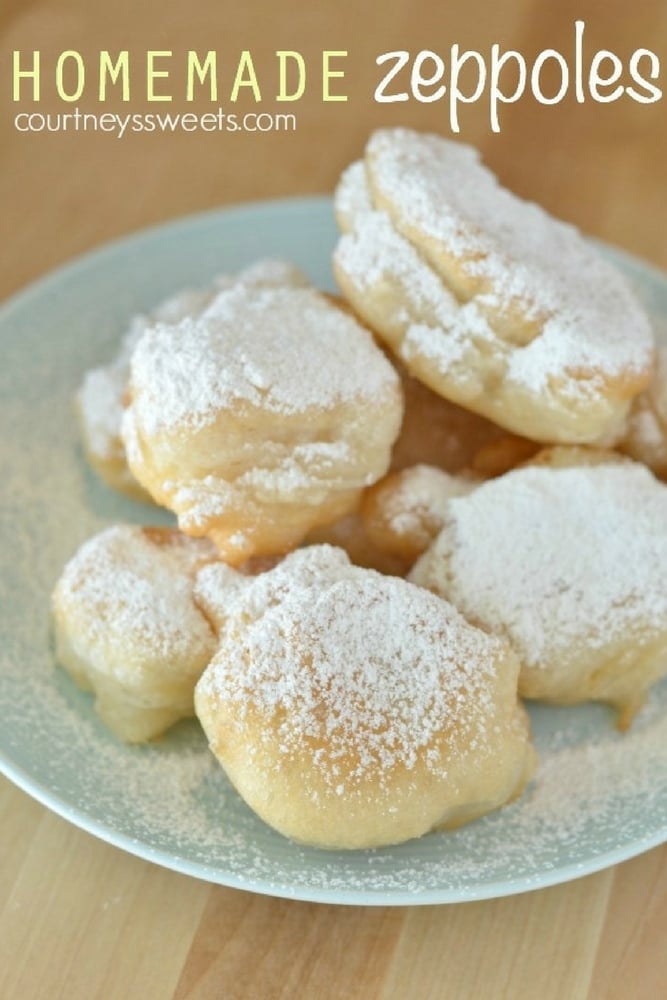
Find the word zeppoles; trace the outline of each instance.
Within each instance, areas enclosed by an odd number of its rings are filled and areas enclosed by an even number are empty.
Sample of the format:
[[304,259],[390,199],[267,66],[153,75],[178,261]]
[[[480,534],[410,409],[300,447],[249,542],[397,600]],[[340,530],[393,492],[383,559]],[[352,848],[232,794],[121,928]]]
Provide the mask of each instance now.
[[640,104],[653,104],[662,98],[663,92],[658,83],[661,69],[658,54],[642,46],[633,51],[626,62],[607,48],[589,52],[585,45],[585,21],[577,20],[574,25],[574,35],[571,50],[565,54],[553,48],[545,48],[534,58],[528,59],[520,52],[493,44],[487,54],[463,48],[456,44],[450,46],[448,60],[433,50],[422,50],[416,53],[400,50],[382,53],[375,61],[384,73],[376,88],[374,98],[377,103],[417,102],[426,103],[442,102],[448,105],[450,131],[460,133],[459,113],[461,105],[475,104],[480,101],[487,103],[491,130],[496,133],[501,131],[499,116],[502,105],[515,103],[523,97],[531,97],[541,105],[559,104],[571,94],[580,105],[589,100],[605,104],[628,98]]
[[318,60],[308,60],[298,51],[276,50],[271,70],[257,71],[251,51],[244,50],[234,58],[223,61],[217,51],[211,50],[201,54],[194,50],[178,53],[168,50],[150,50],[140,53],[100,50],[92,58],[70,48],[43,60],[41,51],[13,50],[12,94],[15,102],[27,99],[37,102],[46,97],[54,96],[67,103],[79,101],[84,96],[95,96],[101,103],[109,99],[144,99],[150,102],[169,102],[183,98],[189,102],[204,98],[217,103],[224,82],[227,99],[233,104],[244,94],[260,103],[265,97],[278,102],[299,101],[314,80],[323,102],[345,102],[348,96],[342,92],[343,66],[347,51],[323,50]]

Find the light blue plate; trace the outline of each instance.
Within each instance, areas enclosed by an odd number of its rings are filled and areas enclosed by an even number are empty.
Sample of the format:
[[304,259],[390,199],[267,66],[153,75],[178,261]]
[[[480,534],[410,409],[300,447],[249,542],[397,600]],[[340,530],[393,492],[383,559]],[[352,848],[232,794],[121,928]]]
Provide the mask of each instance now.
[[[218,272],[237,269],[260,256],[284,256],[302,266],[316,283],[332,288],[329,262],[336,235],[329,200],[312,198],[243,206],[169,224],[109,246],[66,267],[17,296],[0,314],[1,539],[0,560],[0,768],[19,786],[68,820],[117,846],[172,869],[215,882],[279,896],[349,904],[428,904],[494,897],[558,883],[627,859],[667,839],[667,684],[659,685],[628,736],[617,736],[608,712],[597,705],[574,710],[531,708],[541,765],[537,778],[520,801],[455,833],[430,835],[393,849],[346,853],[316,851],[297,846],[271,831],[242,804],[209,754],[196,723],[182,724],[158,745],[140,749],[121,746],[97,723],[89,701],[54,664],[49,625],[49,595],[64,563],[84,539],[114,520],[150,522],[167,519],[152,508],[126,501],[100,485],[83,461],[72,411],[72,395],[86,369],[110,358],[129,318],[183,285],[201,285]],[[633,282],[661,325],[667,315],[667,278],[617,251],[607,251]]]

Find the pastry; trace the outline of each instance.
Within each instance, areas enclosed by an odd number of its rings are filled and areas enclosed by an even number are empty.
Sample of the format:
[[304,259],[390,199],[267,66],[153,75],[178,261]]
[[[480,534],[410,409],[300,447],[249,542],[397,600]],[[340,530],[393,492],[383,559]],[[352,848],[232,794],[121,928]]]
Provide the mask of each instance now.
[[363,161],[352,165],[342,177],[336,196],[336,212],[343,234],[334,254],[334,272],[345,297],[414,375],[442,396],[490,419],[515,434],[550,443],[592,443],[619,434],[632,400],[649,382],[654,345],[648,319],[622,275],[573,228],[501,188],[471,147],[405,129],[385,129],[372,134]]
[[433,466],[420,464],[390,474],[365,493],[361,507],[361,519],[370,542],[380,551],[404,561],[406,571],[430,544],[442,528],[449,500],[468,493],[478,485],[478,480],[461,475],[453,475]]
[[57,659],[83,689],[94,691],[96,712],[120,740],[134,743],[153,739],[179,719],[194,715],[193,697],[194,685],[215,651],[215,634],[207,619],[194,603],[192,593],[196,571],[218,555],[208,541],[191,539],[172,529],[120,525],[109,528],[86,542],[66,565],[52,595]]
[[238,282],[253,288],[288,284],[297,287],[307,284],[307,279],[298,269],[281,261],[261,260],[241,271],[237,276],[219,275],[208,287],[201,289],[185,289],[169,297],[146,315],[136,316],[132,319],[116,356],[109,364],[97,367],[87,372],[77,393],[75,401],[85,454],[90,464],[107,485],[128,495],[134,499],[150,502],[150,496],[138,483],[128,468],[121,433],[122,412],[129,376],[131,355],[143,332],[159,323],[176,323],[188,316],[196,317],[210,304],[218,293]]
[[147,329],[133,352],[127,408],[123,418],[123,436],[131,471],[158,503],[174,511],[183,532],[212,539],[227,562],[237,565],[254,556],[287,553],[312,529],[342,517],[355,507],[362,489],[385,474],[401,421],[403,405],[398,376],[365,328],[314,290],[290,287],[252,288],[238,284],[220,294],[199,318]]
[[[467,624],[450,605],[405,581],[352,566],[342,552],[325,546],[301,550],[242,588],[230,610],[222,600],[219,649],[196,687],[196,710],[214,754],[245,801],[270,825],[295,841],[326,848],[353,849],[397,843],[442,827],[454,827],[501,805],[520,792],[535,767],[527,720],[516,694],[518,663],[508,644]],[[208,590],[209,608],[216,568],[200,573],[198,599]]]
[[449,501],[442,531],[414,567],[409,578],[452,602],[472,623],[510,640],[521,661],[519,692],[526,697],[563,705],[598,699],[617,708],[620,728],[628,725],[650,686],[667,672],[667,589],[663,580],[667,561],[667,490],[645,467],[616,455],[562,447],[551,450],[534,462],[483,484],[468,495]]

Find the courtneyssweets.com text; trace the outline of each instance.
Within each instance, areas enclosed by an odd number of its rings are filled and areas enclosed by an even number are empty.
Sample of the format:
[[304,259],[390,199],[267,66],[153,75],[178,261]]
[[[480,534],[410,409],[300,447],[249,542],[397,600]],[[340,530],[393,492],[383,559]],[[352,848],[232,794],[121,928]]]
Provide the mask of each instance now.
[[106,133],[121,139],[126,133],[225,132],[294,132],[297,127],[296,115],[292,113],[250,112],[245,113],[225,112],[222,107],[203,113],[186,112],[182,113],[175,112],[115,113],[106,111],[101,113],[83,112],[78,107],[64,112],[21,112],[15,115],[14,124],[17,131],[32,133],[55,132],[97,132]]

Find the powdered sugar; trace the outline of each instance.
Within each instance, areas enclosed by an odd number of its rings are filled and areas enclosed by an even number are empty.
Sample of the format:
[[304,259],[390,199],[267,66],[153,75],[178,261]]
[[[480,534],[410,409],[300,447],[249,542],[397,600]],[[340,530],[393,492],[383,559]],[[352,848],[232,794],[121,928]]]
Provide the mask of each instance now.
[[[443,373],[464,356],[469,338],[468,326],[463,322],[458,302],[430,267],[426,266],[414,247],[396,231],[385,213],[373,211],[355,218],[353,229],[339,241],[335,254],[336,265],[354,280],[362,290],[382,295],[384,290],[398,284],[403,311],[396,311],[394,323],[407,329],[400,350],[401,357],[409,362],[417,351],[425,353]],[[482,316],[477,314],[475,321],[482,337],[492,338],[491,330]],[[449,331],[445,341],[442,336],[442,329]]]
[[478,162],[478,155],[470,148],[435,137],[401,129],[376,131],[367,145],[367,166],[375,204],[387,211],[398,231],[419,245],[427,260],[442,277],[451,274],[444,261],[453,258],[471,283],[471,292],[485,312],[508,314],[515,310],[539,326],[539,335],[512,356],[508,376],[538,391],[552,378],[580,370],[618,375],[626,371],[640,373],[650,365],[652,344],[649,320],[620,274],[583,239],[575,228],[552,218],[537,205],[525,202],[500,187],[492,174]]
[[406,469],[392,480],[393,489],[383,494],[381,500],[382,512],[391,530],[399,535],[409,535],[423,532],[426,523],[441,522],[444,517],[449,501],[455,497],[466,495],[477,486],[477,481],[459,476],[455,476],[435,467],[421,464]]
[[85,374],[76,398],[87,446],[93,455],[104,461],[123,459],[124,447],[121,438],[121,427],[125,396],[130,373],[130,359],[133,351],[144,332],[157,322],[177,322],[187,315],[196,315],[208,304],[218,289],[231,279],[221,276],[209,290],[184,290],[170,297],[155,308],[150,314],[134,316],[121,342],[117,355],[109,364],[92,369]]
[[112,527],[88,540],[65,566],[57,586],[54,599],[65,627],[72,630],[71,640],[84,658],[93,658],[98,669],[105,665],[121,679],[127,669],[132,674],[139,662],[160,658],[164,671],[186,669],[189,661],[213,650],[209,625],[193,603],[192,590],[195,573],[202,564],[218,557],[211,543],[161,529],[144,529],[123,524]]
[[364,161],[356,161],[346,168],[340,178],[335,193],[335,209],[337,222],[342,231],[346,232],[352,228],[359,216],[373,211],[373,205],[367,183]]
[[140,314],[131,319],[116,356],[109,364],[95,368],[86,373],[76,396],[88,448],[103,461],[122,457],[124,449],[121,437],[121,427],[124,402],[130,374],[130,361],[133,351],[144,332],[157,324],[175,324],[187,317],[197,317],[214,302],[219,293],[238,284],[251,288],[282,286],[301,287],[307,285],[307,278],[298,268],[282,260],[261,259],[234,275],[220,274],[207,287],[200,289],[183,289],[164,300],[146,315]]
[[[236,477],[231,484],[220,476],[210,475],[183,483],[170,480],[164,480],[163,488],[173,499],[173,508],[179,511],[179,523],[182,528],[198,530],[214,518],[220,518],[238,509],[241,495],[247,510],[262,504],[284,503],[286,511],[290,506],[305,504],[312,508],[326,501],[333,489],[347,490],[360,489],[373,481],[377,475],[362,470],[359,474],[354,474],[355,457],[348,443],[342,440],[335,442],[312,442],[294,445],[291,451],[285,454],[285,447],[276,446],[272,466],[253,468]],[[126,439],[129,456],[134,442],[133,425],[128,421]]]
[[[345,553],[340,549],[326,544],[301,548],[290,553],[267,572],[250,579],[235,572],[234,581],[238,591],[237,596],[242,602],[242,614],[257,619],[269,608],[281,602],[289,592],[297,587],[300,593],[324,583],[347,578],[354,573],[354,569]],[[229,568],[219,563],[206,566],[199,570],[195,584],[195,598],[218,627],[235,610],[235,603],[231,598]]]
[[199,320],[187,319],[174,326],[159,325],[144,334],[132,357],[132,386],[142,388],[133,398],[134,417],[148,434],[179,425],[198,427],[213,423],[221,409],[248,405],[269,413],[284,414],[304,413],[308,408],[320,409],[359,398],[378,398],[391,391],[397,377],[366,331],[348,315],[335,308],[313,290],[274,288],[250,289],[240,284],[220,294]]
[[559,468],[525,467],[481,486],[467,497],[450,501],[442,534],[413,570],[413,579],[428,586],[442,578],[443,592],[467,614],[510,636],[522,659],[530,667],[571,657],[573,650],[597,647],[634,636],[638,625],[647,635],[664,632],[667,625],[667,589],[664,584],[667,561],[667,487],[659,484],[643,466],[624,463],[589,467]]
[[93,454],[98,456],[103,460],[109,460],[122,455],[123,449],[120,434],[123,406],[122,400],[126,387],[130,367],[117,362],[87,372],[77,395],[77,400],[89,448]]
[[470,148],[399,128],[375,133],[367,146],[365,161],[347,169],[336,192],[336,206],[343,233],[333,256],[338,281],[358,311],[414,373],[441,394],[486,415],[509,430],[540,440],[595,441],[608,432],[615,433],[626,412],[628,396],[646,382],[652,359],[653,343],[649,320],[624,277],[574,229],[501,189]]
[[[371,770],[381,785],[383,776],[398,765],[413,770],[418,759],[435,771],[447,766],[437,751],[432,757],[427,750],[448,731],[452,754],[457,746],[483,757],[485,742],[476,740],[490,714],[502,644],[469,626],[453,608],[405,581],[348,565],[325,548],[320,561],[317,550],[308,558],[318,569],[308,587],[294,571],[295,563],[273,570],[237,591],[238,608],[232,608],[221,632],[220,648],[197,688],[203,695],[234,704],[237,723],[242,726],[248,712],[260,712],[268,730],[278,724],[283,754],[303,753],[312,740],[320,747],[312,762],[332,787],[351,787]],[[272,586],[271,574],[278,574],[279,587]]]
[[[349,467],[355,462],[350,444],[344,440],[334,441],[316,441],[298,444],[273,468],[254,468],[247,471],[235,481],[238,486],[249,489],[259,501],[266,500],[279,496],[287,502],[291,499],[298,502],[308,496],[311,502],[316,502],[318,481],[325,491],[338,478],[336,470]],[[352,480],[347,480],[348,487],[366,485],[373,476],[361,476],[356,483]]]

